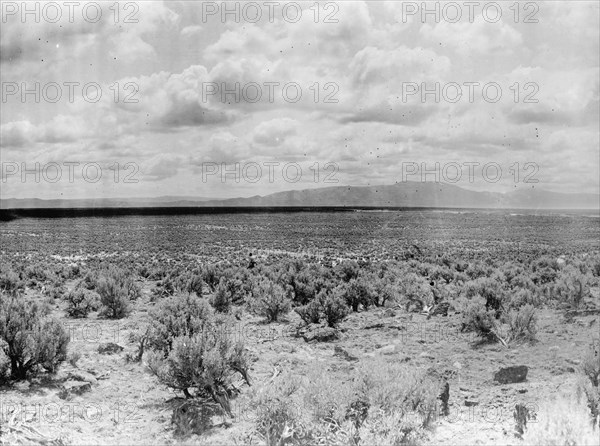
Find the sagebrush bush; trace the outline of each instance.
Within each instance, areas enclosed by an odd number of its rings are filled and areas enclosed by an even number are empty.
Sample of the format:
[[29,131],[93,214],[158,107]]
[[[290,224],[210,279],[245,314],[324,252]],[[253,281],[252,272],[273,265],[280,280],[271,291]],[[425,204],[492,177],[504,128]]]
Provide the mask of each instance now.
[[211,397],[227,414],[232,415],[229,401],[233,394],[233,375],[239,373],[242,377],[247,378],[247,361],[242,343],[234,342],[225,331],[214,330],[191,336],[182,336],[174,339],[173,347],[166,357],[159,351],[149,352],[147,356],[148,367],[159,379],[163,384],[173,389],[182,391],[187,398],[200,397]]
[[309,274],[305,272],[294,275],[290,282],[294,292],[294,296],[293,299],[295,303],[301,306],[305,306],[315,299],[317,292],[317,286],[314,282],[314,278],[311,278]]
[[218,320],[205,300],[191,295],[184,297],[175,297],[162,305],[162,310],[152,314],[151,329],[147,339],[147,346],[153,350],[146,354],[148,366],[164,385],[183,392],[186,398],[210,398],[221,407],[224,412],[231,416],[230,399],[233,395],[233,378],[236,373],[241,375],[249,385],[248,362],[243,344],[233,338],[231,328],[226,320]]
[[486,301],[483,297],[475,295],[469,299],[462,300],[459,303],[462,319],[462,331],[474,332],[485,341],[489,341],[496,340],[497,326],[495,310],[486,308]]
[[436,281],[443,281],[447,284],[449,284],[454,280],[455,276],[455,272],[447,266],[443,267],[439,266],[434,268],[429,272],[428,276],[430,280]]
[[551,297],[560,304],[565,304],[570,307],[577,308],[583,303],[584,299],[589,293],[588,276],[584,274],[578,269],[573,266],[569,265],[559,272],[556,282],[550,286]]
[[201,274],[192,272],[190,272],[180,277],[179,282],[180,282],[179,289],[185,292],[194,293],[198,296],[202,296],[203,290],[203,280]]
[[0,265],[0,291],[7,295],[12,296],[16,295],[20,293],[24,290],[24,285],[20,279],[18,274],[11,269]]
[[87,317],[89,313],[98,309],[99,304],[96,293],[80,288],[69,292],[64,298],[67,303],[66,313],[71,317],[76,318],[83,318]]
[[220,276],[218,271],[214,266],[210,265],[202,271],[202,278],[207,285],[209,286],[212,291],[214,291],[220,280]]
[[400,278],[398,285],[399,287],[399,294],[406,311],[421,311],[424,306],[433,304],[433,295],[431,291],[429,283],[422,277],[414,273],[408,273]]
[[132,277],[120,268],[110,265],[108,269],[97,281],[96,291],[100,296],[100,300],[103,307],[103,315],[112,318],[121,318],[126,316],[130,310],[130,302],[138,298],[140,294],[140,290],[135,283]]
[[470,263],[464,271],[467,276],[472,280],[489,276],[493,271],[486,265],[479,261],[475,261]]
[[339,286],[330,291],[321,291],[319,295],[319,299],[324,317],[329,327],[335,327],[347,317],[350,312],[345,300],[344,295],[345,291],[343,286]]
[[360,273],[360,267],[357,262],[353,261],[343,261],[335,266],[334,269],[335,274],[344,282],[349,282],[352,280],[357,279]]
[[382,307],[388,304],[393,304],[399,299],[400,293],[398,286],[390,280],[385,279],[373,279],[371,282],[373,290],[372,291],[372,300],[375,306]]
[[258,315],[265,317],[268,322],[277,321],[280,316],[288,313],[291,308],[291,287],[284,287],[267,278],[263,278],[255,282],[252,290],[252,294],[249,305],[252,312]]
[[172,278],[169,276],[158,282],[156,287],[152,289],[151,301],[155,301],[160,298],[163,298],[174,295],[177,292],[175,283]]
[[372,302],[372,295],[368,285],[362,278],[359,279],[352,279],[348,282],[342,285],[343,295],[344,299],[349,307],[355,312],[358,312],[360,306],[362,305],[366,311]]
[[320,321],[322,313],[322,307],[320,299],[315,298],[311,301],[305,305],[300,306],[295,308],[294,310],[306,324],[318,324]]
[[510,296],[510,298],[507,298],[508,302],[506,306],[508,311],[521,308],[522,306],[527,305],[540,306],[541,300],[538,294],[533,292],[528,289],[516,289]]
[[496,318],[499,318],[504,308],[503,303],[506,298],[506,291],[503,287],[501,282],[495,279],[486,277],[487,278],[480,278],[466,283],[463,292],[464,296],[468,299],[475,296],[479,296],[485,299],[485,306],[487,310],[493,310]]
[[537,285],[541,285],[548,284],[554,282],[557,277],[560,266],[555,258],[551,258],[547,256],[543,256],[538,259],[532,262],[531,267],[533,273],[532,278],[533,282]]
[[60,323],[54,320],[43,319],[43,314],[39,306],[35,303],[29,303],[19,298],[2,295],[0,301],[0,338],[3,349],[11,364],[11,378],[16,379],[25,379],[28,374],[34,374],[41,368],[53,373],[59,364],[66,359],[69,336]]
[[67,291],[66,287],[62,285],[57,286],[51,285],[49,285],[44,288],[43,289],[43,294],[47,296],[51,299],[56,300],[54,299],[64,298],[67,293]]
[[215,323],[212,310],[207,300],[191,294],[184,294],[170,297],[165,299],[151,311],[150,316],[152,322],[149,327],[146,343],[147,348],[162,351],[165,356],[172,350],[174,339],[183,336],[192,336],[206,330],[213,330]]
[[214,294],[211,299],[211,303],[215,310],[222,313],[228,313],[231,307],[233,299],[233,293],[229,284],[229,280],[223,276],[219,282]]

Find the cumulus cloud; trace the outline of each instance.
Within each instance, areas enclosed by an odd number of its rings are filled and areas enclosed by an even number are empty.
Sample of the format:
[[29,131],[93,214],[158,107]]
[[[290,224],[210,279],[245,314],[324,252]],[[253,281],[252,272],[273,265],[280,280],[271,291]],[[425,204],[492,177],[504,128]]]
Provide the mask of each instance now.
[[441,21],[433,26],[427,23],[422,26],[420,32],[425,38],[442,46],[447,46],[463,57],[476,57],[482,55],[488,56],[493,54],[506,53],[510,54],[523,43],[521,34],[511,26],[503,20],[494,23],[490,23],[481,16],[477,16],[472,22],[451,23],[447,21]]
[[282,145],[289,136],[296,134],[298,125],[298,122],[292,119],[286,118],[280,118],[262,122],[258,125],[253,134],[253,141],[258,144],[261,144],[266,146],[275,147]]
[[[358,2],[318,3],[318,21],[312,4],[302,4],[302,17],[295,23],[284,20],[279,11],[272,22],[265,19],[256,23],[202,22],[199,5],[188,2],[140,2],[137,23],[114,23],[107,4],[103,6],[106,19],[93,24],[79,20],[60,23],[8,21],[0,31],[0,62],[4,82],[98,81],[104,94],[96,104],[77,99],[74,103],[22,103],[16,96],[1,110],[0,141],[4,153],[42,159],[71,159],[76,155],[124,161],[136,160],[152,185],[170,187],[187,174],[195,174],[204,162],[240,162],[261,159],[306,162],[338,161],[349,174],[347,180],[363,184],[376,179],[382,182],[393,179],[399,164],[409,156],[413,161],[443,159],[529,159],[546,168],[548,185],[575,184],[580,179],[597,187],[597,152],[600,114],[598,2],[576,2],[566,7],[558,2],[540,4],[537,24],[516,23],[506,6],[501,20],[490,24],[477,13],[474,22],[422,21],[418,15],[403,17],[401,2]],[[495,82],[503,88],[499,102],[486,103],[479,88],[472,103],[463,87],[463,98],[455,103],[415,94],[405,98],[402,85],[413,82],[419,85],[454,82]],[[282,86],[290,81],[298,84],[303,92],[296,102],[283,95]],[[135,102],[124,101],[126,83],[135,86]],[[251,101],[256,91],[246,88],[252,83],[262,88],[259,100]],[[266,83],[276,83],[271,96]],[[115,87],[121,95],[115,101]]]

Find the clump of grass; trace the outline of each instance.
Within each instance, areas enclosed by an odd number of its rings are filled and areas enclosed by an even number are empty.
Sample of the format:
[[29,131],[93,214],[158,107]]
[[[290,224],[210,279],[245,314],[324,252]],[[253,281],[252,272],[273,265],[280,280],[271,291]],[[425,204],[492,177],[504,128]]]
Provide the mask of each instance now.
[[529,421],[523,437],[525,445],[546,445],[553,446],[576,445],[590,445],[597,444],[600,433],[597,425],[590,422],[588,409],[582,400],[573,400],[562,397],[554,401],[541,405],[535,419]]
[[273,378],[265,385],[253,391],[249,408],[255,410],[255,429],[268,446],[283,444],[290,439],[298,441],[306,431],[307,421],[302,410],[300,410],[299,398],[300,380],[288,371]]
[[537,331],[537,319],[535,309],[532,305],[528,304],[516,310],[511,310],[508,316],[508,323],[509,325],[507,342],[531,342],[535,341],[535,335]]
[[258,411],[256,428],[268,445],[293,444],[361,445],[382,444],[412,444],[423,437],[437,414],[437,401],[439,386],[425,371],[412,369],[402,364],[388,362],[381,359],[375,359],[366,363],[344,379],[340,379],[318,364],[312,366],[304,379],[300,380],[284,373],[279,379],[270,381],[257,391],[253,400]]

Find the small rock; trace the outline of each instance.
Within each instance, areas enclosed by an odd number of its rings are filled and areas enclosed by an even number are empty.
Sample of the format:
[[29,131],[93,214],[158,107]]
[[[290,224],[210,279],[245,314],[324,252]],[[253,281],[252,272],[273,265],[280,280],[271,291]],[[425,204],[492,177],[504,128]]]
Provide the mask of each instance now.
[[384,355],[390,355],[396,352],[396,346],[393,344],[391,344],[380,348],[375,351],[378,353]]
[[66,379],[77,381],[87,382],[93,385],[97,384],[97,380],[92,374],[82,371],[72,371],[68,373],[68,378]]
[[378,329],[386,327],[384,323],[375,323],[373,324],[367,325],[362,328],[365,329]]
[[101,354],[113,354],[122,352],[124,349],[123,347],[115,343],[110,342],[105,344],[101,344],[98,348],[98,353]]
[[528,371],[528,366],[509,366],[511,367],[502,368],[494,374],[494,381],[504,384],[517,383],[525,381]]
[[357,361],[360,359],[359,358],[349,353],[349,352],[338,346],[334,346],[334,356],[337,356],[342,358],[348,361]]
[[462,364],[460,362],[456,361],[457,362],[453,363],[453,367],[454,367],[460,370],[461,368],[462,370]]
[[307,342],[327,342],[335,340],[339,337],[337,330],[333,328],[329,327],[321,327],[314,330],[308,332],[303,335],[304,340]]
[[390,329],[395,329],[399,331],[406,331],[406,326],[400,325],[391,325],[387,327]]
[[479,405],[479,403],[480,402],[476,401],[465,400],[464,403],[466,407],[473,407]]
[[435,359],[435,356],[428,352],[422,352],[419,356],[419,357],[427,359]]
[[81,395],[84,393],[91,391],[91,384],[88,382],[75,381],[69,380],[62,384],[61,389],[58,394],[60,399],[70,399],[74,395]]

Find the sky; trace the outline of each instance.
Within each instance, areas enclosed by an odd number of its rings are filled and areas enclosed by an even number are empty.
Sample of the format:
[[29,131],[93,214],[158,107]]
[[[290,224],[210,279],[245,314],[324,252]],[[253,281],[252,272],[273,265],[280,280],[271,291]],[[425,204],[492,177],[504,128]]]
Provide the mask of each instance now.
[[219,198],[262,195],[285,190],[347,185],[358,186],[400,183],[404,181],[443,181],[473,190],[505,192],[533,188],[565,192],[598,193],[600,179],[599,46],[600,14],[598,1],[546,2],[427,2],[425,11],[419,2],[178,2],[77,2],[28,2],[29,13],[20,2],[2,2],[0,33],[0,78],[2,85],[0,124],[1,198],[52,198],[190,196]]

